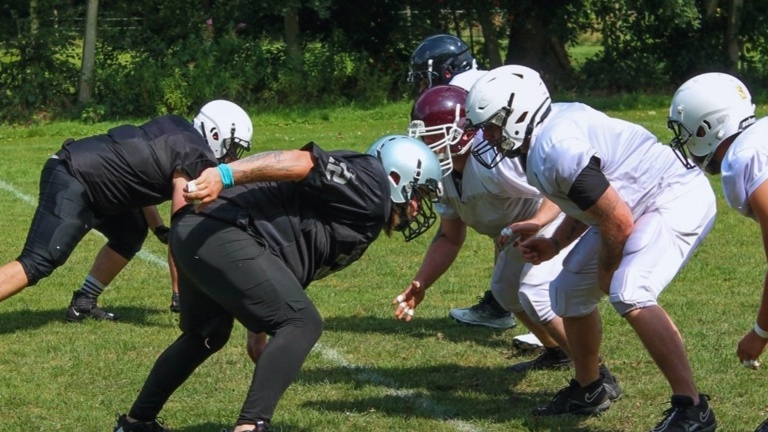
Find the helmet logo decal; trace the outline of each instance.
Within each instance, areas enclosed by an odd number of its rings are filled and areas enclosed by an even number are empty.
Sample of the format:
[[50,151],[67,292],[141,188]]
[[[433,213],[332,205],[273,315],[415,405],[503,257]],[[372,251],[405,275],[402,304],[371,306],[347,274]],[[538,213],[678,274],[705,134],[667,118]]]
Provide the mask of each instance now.
[[738,85],[736,89],[741,99],[743,100],[747,99],[747,95],[744,89],[741,85]]

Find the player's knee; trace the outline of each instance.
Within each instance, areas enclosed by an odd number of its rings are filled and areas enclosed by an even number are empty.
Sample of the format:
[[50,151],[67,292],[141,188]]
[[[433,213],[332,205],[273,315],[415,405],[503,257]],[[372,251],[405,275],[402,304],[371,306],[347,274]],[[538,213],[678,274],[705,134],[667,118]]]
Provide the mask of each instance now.
[[611,285],[611,291],[609,297],[610,302],[619,315],[623,316],[633,310],[652,306],[657,304],[657,297],[663,287],[653,280],[653,272],[649,270],[635,269],[619,269],[614,274]]
[[551,302],[549,298],[549,294],[548,289],[543,292],[531,292],[528,290],[521,289],[519,293],[519,297],[522,308],[529,318],[538,324],[544,324],[550,321],[556,317],[555,313],[552,308]]
[[16,259],[21,265],[24,271],[28,281],[27,286],[33,286],[41,280],[53,273],[53,271],[64,263],[68,256],[45,255],[37,255],[23,254]]
[[113,238],[108,240],[107,246],[122,257],[130,261],[141,249],[148,234],[148,230],[134,231],[132,235],[119,238]]
[[221,322],[211,328],[204,334],[199,336],[206,349],[212,352],[217,352],[225,346],[230,337],[233,326],[231,321]]
[[315,306],[311,303],[307,303],[306,306],[293,310],[283,324],[280,330],[288,330],[297,341],[300,340],[310,346],[314,345],[318,341],[322,334],[323,330],[323,320]]

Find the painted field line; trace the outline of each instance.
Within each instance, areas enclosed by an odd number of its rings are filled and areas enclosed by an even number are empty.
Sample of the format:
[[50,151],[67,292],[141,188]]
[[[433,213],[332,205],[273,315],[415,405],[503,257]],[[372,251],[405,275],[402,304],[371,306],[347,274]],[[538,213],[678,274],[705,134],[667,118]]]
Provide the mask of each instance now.
[[[350,363],[336,350],[317,343],[314,349],[318,351],[321,356],[339,366],[349,370],[357,375],[360,380],[374,384],[390,387],[389,395],[405,399],[418,406],[431,417],[451,424],[459,432],[480,432],[471,423],[450,419],[447,409],[425,397],[419,395],[411,390],[404,390],[392,380],[364,368]],[[10,193],[20,200],[32,206],[37,206],[37,199],[21,192],[10,184],[0,180],[0,188]],[[147,252],[141,251],[136,255],[141,259],[159,266],[168,270],[166,258]],[[104,238],[102,234],[94,230],[89,231]]]

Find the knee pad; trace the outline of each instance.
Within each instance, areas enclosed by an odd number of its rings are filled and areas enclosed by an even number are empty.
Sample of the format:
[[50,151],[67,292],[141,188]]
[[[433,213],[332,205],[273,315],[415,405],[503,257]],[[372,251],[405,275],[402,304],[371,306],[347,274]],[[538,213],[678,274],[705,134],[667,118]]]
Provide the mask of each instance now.
[[192,337],[197,337],[206,348],[212,352],[217,352],[226,345],[230,337],[233,326],[233,320],[230,319],[226,320],[217,319],[215,323],[210,326],[203,332],[199,334],[188,334]]
[[75,247],[87,231],[81,223],[71,222],[56,226],[54,231],[50,235],[50,241],[40,241],[32,230],[21,254],[17,259],[23,267],[28,280],[28,286],[34,285],[42,279],[52,274],[55,269],[65,264]]
[[148,226],[141,210],[131,210],[106,217],[94,228],[103,234],[108,240],[107,246],[127,260],[131,260],[141,249],[148,234]]
[[556,316],[552,308],[549,289],[549,284],[532,286],[526,285],[521,286],[519,293],[520,304],[527,315],[535,322],[542,325],[554,319]]
[[609,299],[612,305],[619,315],[623,316],[634,309],[638,309],[656,305],[658,294],[663,288],[653,277],[653,271],[649,269],[626,268],[624,269],[620,268],[614,274],[611,283]]
[[142,235],[138,236],[134,240],[136,241],[114,241],[112,240],[108,241],[107,246],[122,257],[129,261],[140,251],[143,246],[143,243],[147,236],[147,231],[144,231]]

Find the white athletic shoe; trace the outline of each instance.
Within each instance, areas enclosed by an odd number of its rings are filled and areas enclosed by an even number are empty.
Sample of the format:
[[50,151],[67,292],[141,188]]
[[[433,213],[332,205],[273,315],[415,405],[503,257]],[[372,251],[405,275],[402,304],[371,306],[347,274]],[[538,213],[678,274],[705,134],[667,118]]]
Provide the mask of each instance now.
[[519,335],[514,337],[512,343],[514,348],[520,351],[527,352],[538,351],[544,348],[543,345],[533,333],[529,333],[527,334]]
[[497,303],[490,290],[485,292],[483,297],[479,297],[479,301],[476,305],[466,308],[452,308],[449,313],[452,318],[460,323],[468,325],[477,325],[501,329],[513,328],[516,325],[515,318],[511,313],[505,310]]

